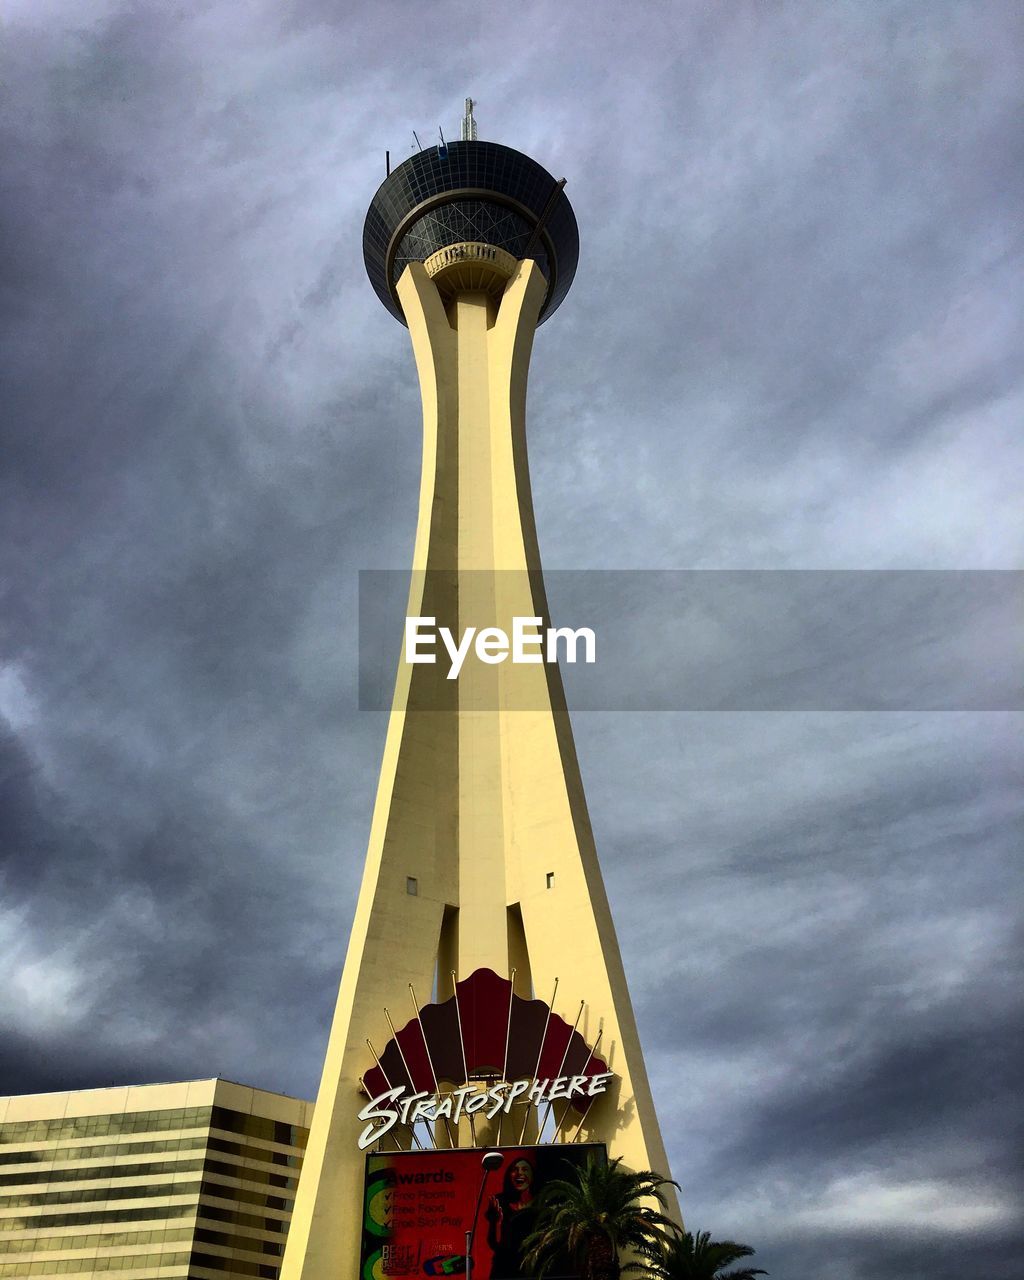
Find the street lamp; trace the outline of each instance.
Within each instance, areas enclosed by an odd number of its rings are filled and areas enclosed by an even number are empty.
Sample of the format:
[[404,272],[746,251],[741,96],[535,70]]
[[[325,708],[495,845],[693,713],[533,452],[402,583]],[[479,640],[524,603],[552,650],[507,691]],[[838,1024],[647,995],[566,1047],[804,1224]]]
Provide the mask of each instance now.
[[501,1166],[504,1158],[500,1151],[488,1151],[483,1156],[481,1162],[483,1170],[476,1205],[470,1227],[466,1232],[466,1266],[465,1270],[466,1280],[472,1280],[472,1251],[476,1227],[488,1174]]

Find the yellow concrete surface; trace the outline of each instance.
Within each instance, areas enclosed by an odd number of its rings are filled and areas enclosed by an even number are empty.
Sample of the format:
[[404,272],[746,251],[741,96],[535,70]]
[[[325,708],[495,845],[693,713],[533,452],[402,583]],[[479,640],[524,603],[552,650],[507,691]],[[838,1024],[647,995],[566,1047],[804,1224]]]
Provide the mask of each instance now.
[[217,1105],[242,1114],[250,1114],[308,1129],[313,1108],[312,1102],[258,1089],[216,1077],[200,1080],[111,1087],[20,1095],[0,1096],[0,1125],[19,1122],[94,1116],[102,1116]]
[[[463,978],[482,965],[505,975],[518,964],[517,987],[549,1001],[556,977],[560,981],[555,1009],[572,1025],[581,1000],[587,1003],[580,1029],[590,1043],[602,1032],[601,1054],[618,1077],[616,1088],[590,1111],[580,1139],[601,1141],[629,1167],[669,1173],[587,812],[562,686],[556,666],[467,663],[457,681],[445,681],[446,664],[412,665],[399,663],[364,873],[284,1260],[281,1280],[329,1280],[358,1274],[364,1154],[358,1149],[361,1074],[374,1065],[366,1040],[380,1053],[390,1037],[384,1008],[400,1027],[410,1017],[409,982],[426,1004],[436,983],[441,999],[450,994],[449,966]],[[498,302],[489,291],[440,294],[422,264],[409,264],[397,286],[416,358],[423,409],[423,460],[408,616],[432,616],[458,634],[464,626],[509,625],[512,616],[547,616],[527,465],[525,411],[529,358],[547,282],[533,261],[520,262]],[[418,880],[416,896],[406,893],[407,876]],[[458,923],[441,936],[445,912]]]

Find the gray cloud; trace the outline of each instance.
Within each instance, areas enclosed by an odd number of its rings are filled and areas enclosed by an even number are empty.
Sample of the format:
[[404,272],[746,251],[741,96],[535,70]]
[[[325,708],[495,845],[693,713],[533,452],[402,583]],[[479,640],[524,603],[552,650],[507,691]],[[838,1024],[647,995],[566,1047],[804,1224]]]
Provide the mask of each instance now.
[[[357,570],[408,564],[417,490],[419,405],[407,338],[376,303],[361,271],[360,224],[384,157],[456,121],[464,92],[478,97],[482,134],[521,148],[567,179],[582,231],[581,266],[570,298],[536,340],[529,443],[542,548],[549,568],[1001,569],[1020,567],[1020,16],[1002,4],[660,5],[632,18],[613,6],[526,6],[517,15],[446,2],[425,19],[406,5],[84,3],[13,2],[6,32],[2,323],[5,405],[0,441],[0,933],[5,973],[0,1089],[18,1091],[219,1073],[310,1096],[316,1083],[365,845],[384,726],[356,708]],[[671,1158],[691,1224],[749,1240],[774,1276],[898,1277],[1013,1276],[1022,1241],[1013,1201],[1010,1063],[1019,1051],[1019,714],[590,714],[577,716],[576,741]]]

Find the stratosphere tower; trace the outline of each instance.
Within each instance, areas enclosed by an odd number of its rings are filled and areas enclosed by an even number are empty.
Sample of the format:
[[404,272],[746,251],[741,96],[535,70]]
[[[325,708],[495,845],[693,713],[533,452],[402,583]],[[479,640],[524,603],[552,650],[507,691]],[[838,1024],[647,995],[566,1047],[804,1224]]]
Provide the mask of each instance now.
[[[467,662],[455,681],[447,678],[444,664],[410,660],[407,649],[398,667],[362,881],[281,1272],[282,1280],[333,1280],[390,1274],[383,1249],[368,1263],[364,1247],[367,1117],[413,1095],[424,1100],[420,1114],[408,1110],[374,1149],[460,1151],[522,1145],[597,1143],[629,1168],[669,1172],[595,847],[557,663]],[[469,99],[460,140],[422,149],[389,173],[370,202],[362,239],[367,275],[382,304],[410,331],[423,411],[422,469],[407,619],[429,619],[459,635],[468,627],[513,629],[517,618],[549,623],[530,489],[525,424],[528,367],[535,331],[564,301],[578,265],[579,231],[564,185],[533,159],[504,145],[479,140]],[[496,1115],[459,1113],[477,1087],[517,1095]],[[454,1254],[448,1264],[455,1272],[469,1267]]]

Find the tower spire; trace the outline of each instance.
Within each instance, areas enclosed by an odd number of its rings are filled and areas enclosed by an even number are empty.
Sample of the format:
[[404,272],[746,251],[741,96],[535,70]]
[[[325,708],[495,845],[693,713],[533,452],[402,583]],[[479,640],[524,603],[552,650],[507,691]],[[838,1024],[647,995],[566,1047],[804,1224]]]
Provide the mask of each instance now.
[[477,124],[474,118],[473,111],[475,104],[473,98],[465,98],[465,109],[461,127],[461,141],[477,141]]

